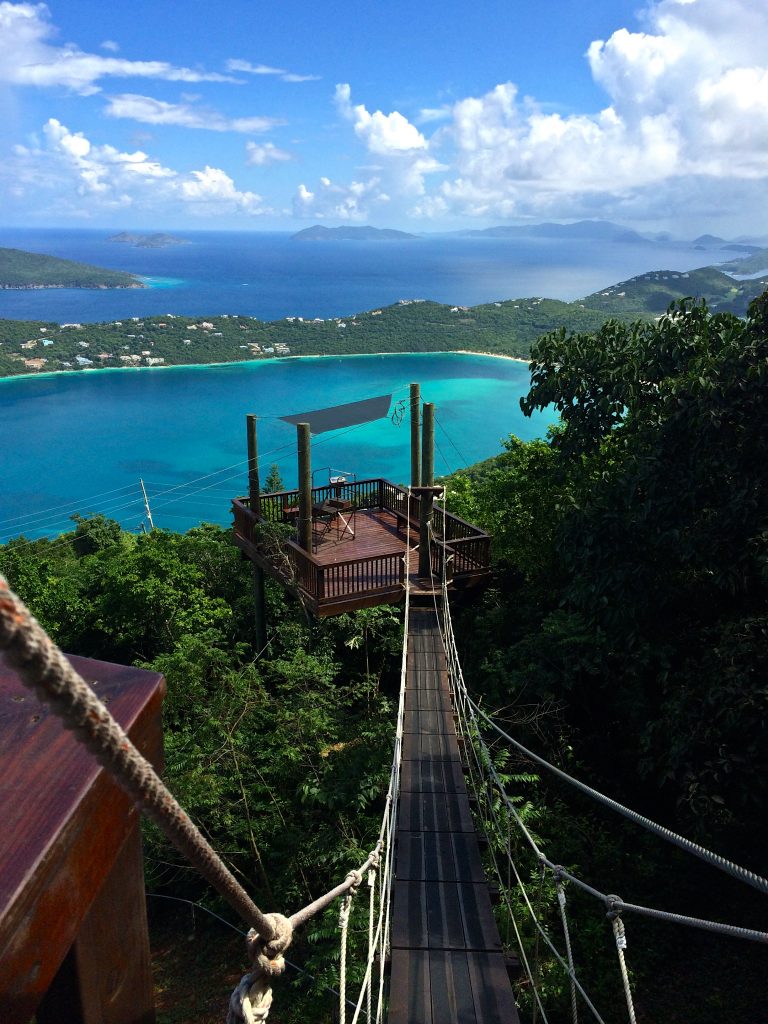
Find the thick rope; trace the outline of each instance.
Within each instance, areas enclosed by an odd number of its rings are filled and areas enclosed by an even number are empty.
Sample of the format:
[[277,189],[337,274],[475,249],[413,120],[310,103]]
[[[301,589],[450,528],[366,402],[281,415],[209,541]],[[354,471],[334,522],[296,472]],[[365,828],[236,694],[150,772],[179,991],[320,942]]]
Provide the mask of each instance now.
[[[339,991],[339,1018],[340,1024],[346,1024],[346,973],[347,945],[349,918],[351,911],[353,898],[357,886],[349,890],[342,901],[339,913],[339,925],[341,933],[340,944]],[[361,881],[358,875],[357,884]]]
[[289,921],[280,915],[266,915],[256,906],[169,791],[151,765],[140,753],[103,704],[48,637],[20,600],[10,589],[5,579],[0,575],[0,648],[23,682],[45,701],[103,766],[107,768],[131,797],[177,848],[243,919],[261,935],[269,954],[277,955],[290,945],[292,929]]
[[[607,915],[612,924],[626,1001],[630,1024],[636,1024],[636,1019],[629,977],[625,959],[625,950],[627,946],[625,928],[619,912],[611,910]],[[620,903],[617,897],[609,897],[616,903]]]
[[557,897],[563,928],[570,978],[572,1017],[573,1024],[578,1024],[578,1008],[576,996],[576,987],[574,982],[575,972],[568,921],[566,911],[566,897],[564,887],[561,878],[558,877],[556,882],[557,890]]
[[[369,870],[368,875],[369,896],[368,935],[368,941],[369,959],[374,949],[374,924],[373,924],[375,900],[375,890],[376,872],[373,870]],[[372,994],[370,980],[370,974],[366,979],[366,1018],[367,1024],[371,1024],[372,998]]]

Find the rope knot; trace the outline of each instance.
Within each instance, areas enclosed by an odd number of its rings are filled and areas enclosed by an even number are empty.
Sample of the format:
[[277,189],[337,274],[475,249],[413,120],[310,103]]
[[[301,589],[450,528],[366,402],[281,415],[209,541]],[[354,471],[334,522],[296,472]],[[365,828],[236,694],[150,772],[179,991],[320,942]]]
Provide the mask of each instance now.
[[622,906],[622,902],[619,896],[615,895],[607,895],[605,898],[606,905],[608,909],[606,915],[609,920],[613,921],[621,915]]
[[358,889],[362,882],[362,876],[360,872],[354,869],[347,873],[346,878],[348,879],[352,879],[352,883],[350,886],[350,890],[353,894]]
[[289,947],[292,939],[293,928],[289,919],[277,912],[264,915],[273,930],[273,936],[268,941],[253,929],[248,932],[247,943],[248,951],[252,960],[256,961],[257,957],[262,956],[268,964],[279,962],[283,965],[277,969],[263,965],[263,969],[272,974],[281,973],[284,967],[281,954]]

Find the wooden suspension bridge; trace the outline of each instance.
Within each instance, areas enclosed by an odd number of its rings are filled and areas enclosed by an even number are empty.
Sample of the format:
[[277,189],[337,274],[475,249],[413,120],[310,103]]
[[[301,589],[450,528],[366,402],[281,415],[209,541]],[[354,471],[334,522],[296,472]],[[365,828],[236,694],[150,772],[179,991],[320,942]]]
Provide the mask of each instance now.
[[[434,609],[435,579],[449,578],[452,589],[479,587],[489,577],[489,536],[433,502],[442,491],[433,478],[433,409],[424,405],[423,449],[418,433],[420,398],[412,386],[412,484],[408,489],[382,479],[338,480],[312,488],[307,424],[298,424],[300,488],[266,495],[259,491],[255,418],[249,417],[250,495],[233,500],[235,542],[254,567],[257,636],[265,634],[264,572],[274,576],[317,617],[402,600],[408,587],[412,597],[407,623],[407,681],[392,910],[390,1024],[516,1024],[518,1018],[473,825],[453,716],[444,651]],[[0,660],[0,791],[7,826],[0,833],[0,955],[4,979],[0,988],[0,1018],[6,1024],[66,1020],[73,1023],[150,1024],[154,1020],[137,812],[110,779]],[[164,685],[159,675],[81,659],[71,661],[108,701],[118,721],[157,768],[162,762],[160,706]],[[45,797],[31,816],[27,792],[38,785]]]

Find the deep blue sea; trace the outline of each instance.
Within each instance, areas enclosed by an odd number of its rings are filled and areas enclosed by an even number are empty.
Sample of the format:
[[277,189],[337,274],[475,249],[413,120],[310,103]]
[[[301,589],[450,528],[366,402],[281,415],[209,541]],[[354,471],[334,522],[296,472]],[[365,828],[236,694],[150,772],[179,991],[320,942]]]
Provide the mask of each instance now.
[[0,318],[53,320],[59,322],[94,322],[172,312],[191,315],[243,314],[267,320],[292,315],[315,317],[344,316],[395,302],[401,298],[423,298],[453,304],[470,305],[519,297],[545,296],[569,301],[651,269],[687,270],[728,257],[725,252],[701,252],[688,243],[597,242],[584,239],[512,238],[505,239],[441,236],[387,242],[345,241],[299,242],[284,233],[173,232],[188,243],[151,250],[108,241],[112,231],[0,229],[0,247],[20,248],[143,275],[152,287],[142,290],[68,290],[0,291]]
[[[437,472],[443,473],[499,452],[501,439],[512,433],[524,438],[543,435],[552,416],[522,417],[518,399],[529,390],[527,366],[507,360],[454,354],[280,360],[216,367],[82,372],[0,381],[0,542],[23,533],[29,537],[56,534],[69,527],[71,513],[104,512],[135,530],[144,518],[138,479],[147,485],[156,525],[183,530],[203,520],[229,523],[229,498],[245,491],[245,413],[259,414],[262,473],[277,462],[287,487],[295,485],[295,431],[278,417],[392,391],[394,414],[411,381],[420,381],[424,399],[437,405]],[[177,233],[187,244],[153,250],[109,242],[110,231],[0,229],[0,244],[141,274],[151,287],[141,290],[60,290],[0,291],[0,318],[90,322],[172,312],[192,315],[241,314],[270,319],[290,315],[327,317],[372,309],[407,297],[467,305],[524,295],[572,299],[649,269],[690,269],[718,258],[683,244],[600,243],[577,240],[431,237],[391,242],[299,242],[279,233]],[[327,482],[328,466],[339,472],[405,481],[409,471],[407,420],[400,426],[387,419],[348,431],[317,436],[312,450],[317,483]]]

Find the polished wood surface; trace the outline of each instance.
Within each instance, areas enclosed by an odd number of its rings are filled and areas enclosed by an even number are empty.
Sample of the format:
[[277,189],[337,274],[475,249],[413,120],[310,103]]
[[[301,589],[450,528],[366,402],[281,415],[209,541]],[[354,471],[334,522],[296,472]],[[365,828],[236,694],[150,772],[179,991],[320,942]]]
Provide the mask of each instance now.
[[[0,1020],[5,1024],[27,1024],[51,985],[69,1002],[58,1006],[59,1020],[75,1023],[99,1020],[105,1024],[148,1024],[153,1019],[137,811],[109,775],[0,658],[0,965]],[[165,683],[158,674],[72,656],[71,663],[95,689],[141,752],[159,768],[162,760],[161,703]],[[107,966],[100,981],[93,978],[92,965]],[[40,1024],[47,1019],[45,1003],[40,1010]]]

